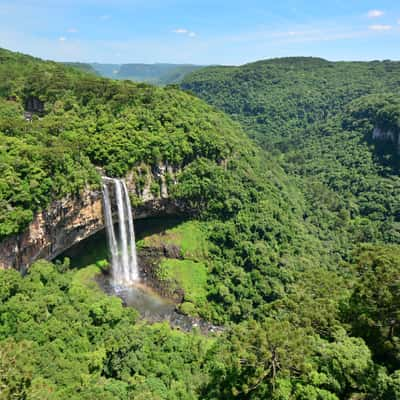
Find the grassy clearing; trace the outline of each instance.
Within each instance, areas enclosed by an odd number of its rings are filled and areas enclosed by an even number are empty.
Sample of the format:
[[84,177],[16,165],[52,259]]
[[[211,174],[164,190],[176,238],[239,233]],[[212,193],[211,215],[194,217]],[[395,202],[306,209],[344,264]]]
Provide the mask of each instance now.
[[[195,309],[205,304],[207,293],[207,278],[208,274],[206,265],[202,262],[198,262],[191,260],[164,259],[160,264],[158,272],[160,276],[160,279],[175,287],[182,288],[185,292],[183,307],[182,311],[193,315],[196,314]],[[194,306],[191,306],[185,303],[192,303]]]
[[97,275],[101,273],[101,268],[96,265],[90,265],[75,271],[73,271],[73,275],[72,282],[74,286],[84,286],[93,290],[102,292],[97,283],[96,283],[94,279]]
[[152,234],[139,241],[138,247],[145,246],[158,248],[168,245],[174,245],[180,248],[181,255],[184,259],[163,259],[158,267],[157,274],[159,279],[167,284],[172,290],[179,289],[183,289],[185,295],[183,304],[181,304],[181,311],[188,315],[197,316],[198,310],[203,309],[207,301],[207,289],[208,269],[206,263],[208,257],[207,224],[197,221],[186,221],[176,226],[159,233]]
[[207,258],[208,250],[206,239],[206,225],[198,221],[187,221],[171,229],[166,230],[166,231],[148,236],[139,242],[139,246],[160,247],[164,245],[175,245],[180,247],[182,256],[186,259],[199,261]]

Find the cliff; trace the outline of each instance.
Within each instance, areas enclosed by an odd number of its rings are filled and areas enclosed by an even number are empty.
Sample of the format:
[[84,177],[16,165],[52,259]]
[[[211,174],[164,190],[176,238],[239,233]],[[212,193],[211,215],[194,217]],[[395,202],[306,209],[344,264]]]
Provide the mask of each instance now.
[[[56,257],[75,244],[85,239],[104,228],[103,211],[103,200],[101,190],[84,189],[78,196],[71,196],[54,202],[46,209],[36,214],[33,220],[23,233],[8,237],[0,243],[0,269],[14,268],[24,271],[35,261],[42,258],[50,260]],[[138,198],[140,205],[133,208],[133,214],[135,219],[185,213],[185,206],[174,201],[169,198],[166,180],[167,173],[174,177],[176,172],[163,164],[154,170],[147,169],[143,171],[145,184],[141,187],[135,180],[136,173],[129,174],[126,179],[129,192]],[[157,193],[152,189],[156,181],[160,185]]]
[[372,136],[373,140],[379,140],[385,142],[390,142],[394,145],[396,146],[396,151],[399,155],[400,153],[400,134],[397,133],[393,130],[388,129],[388,130],[381,129],[380,127],[375,127]]
[[24,270],[37,259],[44,258],[49,260],[55,257],[71,246],[103,228],[102,205],[102,197],[101,192],[95,191],[85,190],[77,197],[72,197],[53,202],[48,209],[39,212],[25,231],[21,234],[12,236],[8,238],[0,243],[0,268],[13,268]]

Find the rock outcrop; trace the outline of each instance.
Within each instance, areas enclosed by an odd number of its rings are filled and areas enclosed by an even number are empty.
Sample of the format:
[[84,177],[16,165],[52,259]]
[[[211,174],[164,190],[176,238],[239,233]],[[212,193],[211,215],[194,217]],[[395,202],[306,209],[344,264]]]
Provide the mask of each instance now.
[[174,283],[160,279],[157,272],[162,258],[180,259],[182,258],[180,249],[170,245],[162,245],[159,247],[143,247],[139,250],[138,255],[139,264],[141,267],[141,279],[145,284],[146,286],[150,287],[161,296],[172,300],[177,303],[181,303],[184,298],[184,293],[183,289],[179,288],[178,284],[175,281]]
[[[54,202],[46,209],[36,214],[33,220],[25,231],[17,235],[12,236],[0,242],[0,269],[14,268],[24,271],[35,261],[42,258],[49,260],[53,259],[75,244],[104,229],[103,210],[103,200],[101,191],[85,189],[79,196],[71,196]],[[140,189],[135,182],[133,173],[126,178],[127,185],[130,193],[138,197],[140,205],[134,207],[133,212],[134,219],[137,219],[167,215],[178,215],[186,212],[184,204],[171,200],[168,195],[165,174],[173,172],[166,166],[161,166],[156,170],[146,176],[146,184]],[[157,194],[150,190],[155,181],[160,183],[160,189]]]
[[396,151],[399,155],[400,153],[400,134],[396,133],[395,131],[390,129],[386,130],[379,127],[375,127],[372,134],[372,139],[387,142],[389,142],[396,146]]
[[51,259],[63,252],[67,248],[93,234],[103,228],[102,205],[102,197],[101,192],[87,190],[82,192],[80,196],[67,198],[52,203],[49,208],[37,213],[33,221],[23,233],[8,238],[0,243],[0,268],[14,268],[23,270],[39,258]]

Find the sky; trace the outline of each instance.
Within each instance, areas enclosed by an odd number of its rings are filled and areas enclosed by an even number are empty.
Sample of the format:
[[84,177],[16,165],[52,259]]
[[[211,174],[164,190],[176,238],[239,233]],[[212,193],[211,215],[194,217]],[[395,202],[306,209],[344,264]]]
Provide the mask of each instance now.
[[400,59],[400,0],[244,0],[108,0],[0,0],[0,47],[29,54],[50,60],[111,63],[152,63],[156,62],[236,65],[267,58],[294,56],[314,56],[334,60],[355,60]]

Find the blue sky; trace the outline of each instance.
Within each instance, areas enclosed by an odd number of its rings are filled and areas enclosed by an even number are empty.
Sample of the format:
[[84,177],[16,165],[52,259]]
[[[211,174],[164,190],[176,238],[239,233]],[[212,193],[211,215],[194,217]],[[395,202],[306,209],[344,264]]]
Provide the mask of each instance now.
[[273,0],[248,0],[244,1],[230,0],[109,0],[0,0],[0,47],[31,54],[42,58],[63,61],[126,63],[131,62],[164,62],[210,64],[240,64],[266,58],[290,56],[317,56],[333,60],[349,60],[400,59],[400,0]]

